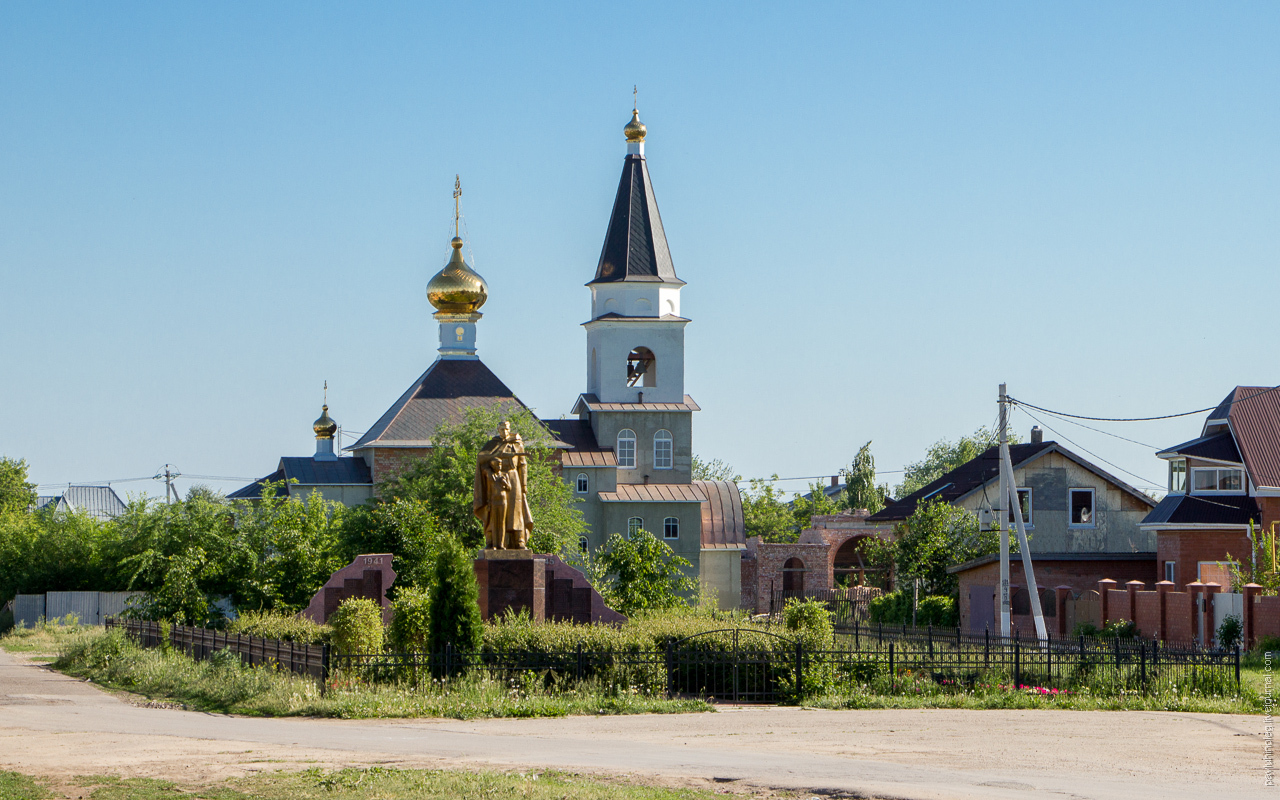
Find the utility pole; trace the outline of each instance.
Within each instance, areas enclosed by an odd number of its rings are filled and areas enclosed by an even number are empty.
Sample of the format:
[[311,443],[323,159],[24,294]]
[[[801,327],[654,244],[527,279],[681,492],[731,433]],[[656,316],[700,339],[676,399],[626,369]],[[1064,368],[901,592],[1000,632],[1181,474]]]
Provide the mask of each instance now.
[[[1023,565],[1037,637],[1042,641],[1047,640],[1048,634],[1041,607],[1028,540],[1009,449],[1007,431],[1008,409],[1008,398],[1005,384],[1000,384],[1000,471],[1002,490],[1011,510],[1019,540],[1021,559]],[[1007,520],[1001,519],[1001,548],[1002,616],[1003,635],[1009,636],[1009,585]]]
[[166,485],[166,504],[176,501],[182,502],[173,484],[174,480],[182,474],[172,464],[164,464],[163,471],[154,476],[155,480],[164,480]]
[[999,533],[1000,557],[999,575],[1000,625],[1001,637],[1011,637],[1010,567],[1008,521],[1004,509],[1009,496],[1009,488],[1003,464],[1003,457],[1008,448],[1007,429],[1006,383],[1000,383],[998,398],[999,420],[998,437],[1001,461],[999,471],[999,497],[995,505],[994,511]]

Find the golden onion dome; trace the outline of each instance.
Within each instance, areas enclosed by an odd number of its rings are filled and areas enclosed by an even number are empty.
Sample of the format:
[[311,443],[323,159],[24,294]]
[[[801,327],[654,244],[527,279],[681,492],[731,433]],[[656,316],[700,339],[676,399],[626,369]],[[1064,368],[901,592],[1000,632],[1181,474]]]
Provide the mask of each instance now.
[[488,289],[485,280],[465,263],[461,250],[463,243],[461,239],[455,236],[451,242],[453,249],[450,259],[443,269],[432,278],[426,287],[429,300],[438,311],[454,313],[474,313],[487,301]]
[[633,109],[633,116],[631,120],[624,128],[624,134],[627,141],[637,143],[644,141],[647,133],[647,129],[645,125],[640,122],[638,115],[638,109]]
[[333,438],[338,428],[337,423],[329,416],[327,403],[322,408],[322,415],[313,423],[313,430],[317,438],[322,439],[329,439]]

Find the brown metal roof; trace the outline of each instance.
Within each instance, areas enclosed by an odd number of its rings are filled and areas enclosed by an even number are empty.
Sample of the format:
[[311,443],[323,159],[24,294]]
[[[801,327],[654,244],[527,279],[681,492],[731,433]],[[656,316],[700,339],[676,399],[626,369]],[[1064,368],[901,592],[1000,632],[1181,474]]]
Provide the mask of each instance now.
[[1273,387],[1253,387],[1237,386],[1230,397],[1229,423],[1250,476],[1256,486],[1280,487],[1280,391],[1273,391]]
[[583,408],[590,412],[603,411],[669,411],[673,412],[701,410],[692,397],[686,394],[682,403],[601,403],[596,395],[588,393],[581,395],[574,408],[573,413],[580,413]]
[[692,485],[706,497],[702,504],[701,547],[710,548],[732,549],[745,548],[746,544],[744,522],[741,497],[737,484],[731,481],[694,481]]
[[701,502],[707,500],[698,488],[690,484],[618,484],[616,492],[598,492],[599,499],[603,502]]
[[543,424],[553,433],[558,440],[568,446],[560,454],[562,467],[616,467],[616,459],[612,449],[599,446],[589,422],[577,419],[568,420],[543,420]]

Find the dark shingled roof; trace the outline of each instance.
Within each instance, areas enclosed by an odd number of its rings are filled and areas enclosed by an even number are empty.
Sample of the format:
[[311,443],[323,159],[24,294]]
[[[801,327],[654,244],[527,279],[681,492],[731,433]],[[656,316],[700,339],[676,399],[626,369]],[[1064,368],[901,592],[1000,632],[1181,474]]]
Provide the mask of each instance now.
[[1172,494],[1166,496],[1144,519],[1140,525],[1171,524],[1231,525],[1246,525],[1251,521],[1260,525],[1259,509],[1254,498],[1243,496],[1220,495],[1206,496]]
[[1160,456],[1176,455],[1221,461],[1240,463],[1241,457],[1231,433],[1222,433],[1216,435],[1201,437],[1175,446],[1161,452]]
[[627,155],[625,162],[596,274],[592,283],[626,281],[655,281],[682,284],[675,272],[650,179],[645,159],[638,155]]
[[599,446],[589,422],[577,419],[563,419],[561,420],[542,420],[542,422],[558,440],[568,446],[560,452],[561,466],[594,467],[616,467],[616,459],[612,449]]
[[[999,446],[993,446],[980,455],[944,475],[927,485],[868,517],[868,522],[883,522],[906,520],[923,500],[938,498],[949,504],[999,476]],[[1010,445],[1010,458],[1015,468],[1041,455],[1046,451],[1057,446],[1055,442],[1049,441],[1040,443],[1027,443]]]
[[431,447],[431,437],[442,423],[457,424],[464,420],[466,409],[502,405],[526,407],[480,360],[439,359],[409,388],[355,444],[344,449],[353,450],[368,446],[398,446]]
[[[277,482],[296,478],[298,485],[367,485],[372,483],[372,477],[367,464],[363,458],[344,457],[334,460],[318,461],[311,457],[283,457],[277,471],[228,495],[232,499],[253,499],[261,496],[262,487],[268,482]],[[284,496],[288,492],[282,485],[277,491],[277,496]]]

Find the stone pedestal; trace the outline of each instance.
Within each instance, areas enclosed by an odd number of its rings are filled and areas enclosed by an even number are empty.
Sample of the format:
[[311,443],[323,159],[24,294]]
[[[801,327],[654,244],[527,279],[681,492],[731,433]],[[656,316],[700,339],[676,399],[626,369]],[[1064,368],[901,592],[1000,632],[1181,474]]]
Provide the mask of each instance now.
[[502,615],[509,609],[527,609],[533,621],[544,621],[546,608],[546,557],[527,550],[491,550],[485,549],[473,564],[479,588],[479,603],[482,616],[485,620]]

